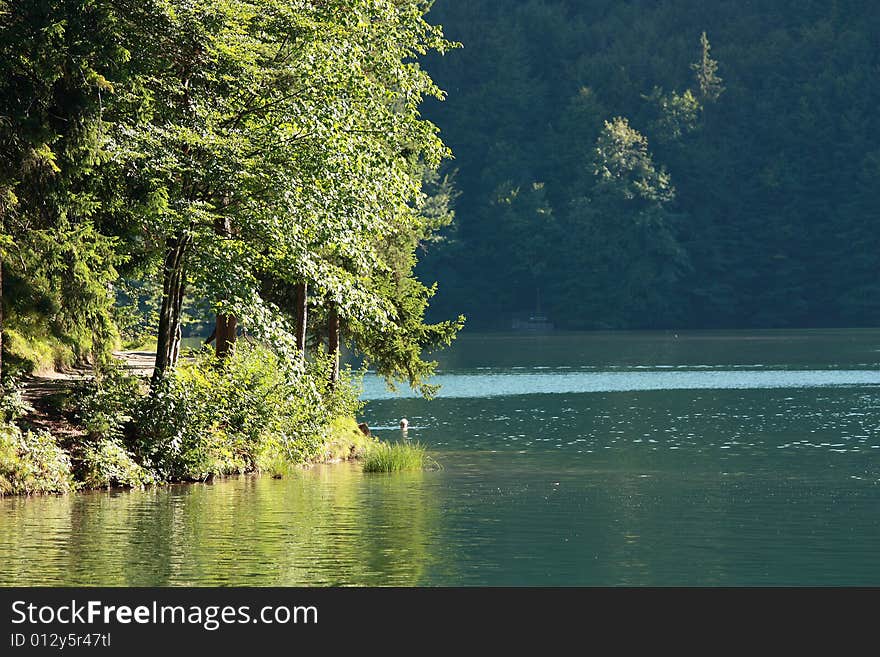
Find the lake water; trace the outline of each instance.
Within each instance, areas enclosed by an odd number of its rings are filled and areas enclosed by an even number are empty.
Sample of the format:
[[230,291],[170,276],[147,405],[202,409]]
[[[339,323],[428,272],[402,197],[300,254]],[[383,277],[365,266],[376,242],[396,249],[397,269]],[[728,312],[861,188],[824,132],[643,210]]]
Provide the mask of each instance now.
[[596,585],[880,585],[880,330],[839,331],[580,334],[463,336],[441,360],[441,394],[433,401],[389,393],[377,379],[365,381],[366,420],[382,438],[399,440],[398,419],[409,418],[407,438],[425,443],[444,468],[437,472],[365,476],[357,463],[317,467],[284,479],[243,477],[202,485],[48,498],[0,500],[0,585]]

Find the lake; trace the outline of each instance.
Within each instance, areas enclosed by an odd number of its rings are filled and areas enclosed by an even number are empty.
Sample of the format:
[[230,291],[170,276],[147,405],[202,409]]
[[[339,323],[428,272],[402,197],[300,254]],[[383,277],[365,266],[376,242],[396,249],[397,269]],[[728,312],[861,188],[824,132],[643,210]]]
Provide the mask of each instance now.
[[[365,380],[365,419],[381,438],[416,440],[428,446],[443,470],[395,475],[364,475],[357,464],[319,466],[280,480],[255,476],[132,492],[93,492],[61,497],[0,500],[0,585],[121,585],[126,586],[269,585],[879,585],[880,576],[880,330],[815,331],[596,333],[532,335],[465,335],[441,358],[439,397],[428,402],[405,391],[393,395],[375,378]],[[396,426],[402,416],[411,422],[405,438]]]

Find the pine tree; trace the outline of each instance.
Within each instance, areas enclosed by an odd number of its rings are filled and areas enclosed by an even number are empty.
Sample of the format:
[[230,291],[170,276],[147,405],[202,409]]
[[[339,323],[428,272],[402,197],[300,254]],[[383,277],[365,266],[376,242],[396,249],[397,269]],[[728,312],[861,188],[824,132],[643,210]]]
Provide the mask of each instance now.
[[717,101],[725,90],[721,78],[717,75],[718,62],[711,57],[711,47],[705,30],[700,36],[701,54],[700,60],[690,66],[695,73],[700,100],[705,103]]

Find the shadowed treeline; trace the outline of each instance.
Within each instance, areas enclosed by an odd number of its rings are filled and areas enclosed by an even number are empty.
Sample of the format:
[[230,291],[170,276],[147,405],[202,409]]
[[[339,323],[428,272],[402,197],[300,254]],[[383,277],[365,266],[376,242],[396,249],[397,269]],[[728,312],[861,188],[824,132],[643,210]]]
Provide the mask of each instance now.
[[743,3],[726,0],[699,1],[519,0],[509,2],[437,0],[431,17],[465,47],[429,61],[428,68],[449,97],[446,103],[429,105],[426,112],[441,128],[457,159],[457,224],[443,244],[432,247],[420,270],[426,278],[443,283],[433,307],[439,314],[454,309],[467,313],[472,327],[510,328],[512,319],[542,314],[561,328],[665,328],[871,326],[880,321],[876,219],[880,170],[876,33],[880,30],[880,10],[856,1]]

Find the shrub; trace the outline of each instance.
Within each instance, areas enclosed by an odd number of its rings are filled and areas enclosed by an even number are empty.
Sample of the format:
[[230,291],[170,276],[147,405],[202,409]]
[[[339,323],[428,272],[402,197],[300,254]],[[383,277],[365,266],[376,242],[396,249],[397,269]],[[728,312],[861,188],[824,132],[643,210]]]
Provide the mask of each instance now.
[[123,445],[116,439],[102,439],[83,447],[82,462],[78,473],[83,485],[89,488],[108,488],[114,486],[141,487],[157,483],[156,478],[147,470],[135,462]]
[[97,371],[95,377],[80,384],[75,393],[73,402],[77,421],[93,439],[115,439],[122,436],[124,427],[130,420],[142,392],[143,385],[141,379],[126,372],[120,363],[111,363]]
[[7,378],[0,386],[0,424],[7,422],[13,422],[21,418],[34,409],[23,399],[17,380],[11,378]]
[[5,423],[0,426],[0,494],[66,493],[72,490],[74,486],[69,457],[57,444],[47,431],[22,432],[16,425]]
[[202,480],[215,475],[235,473],[275,466],[280,459],[296,463],[317,457],[323,445],[325,428],[333,416],[354,414],[358,404],[355,391],[344,381],[331,390],[329,384],[329,361],[320,359],[306,365],[286,361],[266,347],[241,343],[231,355],[220,361],[207,351],[181,363],[161,380],[141,403],[135,414],[136,437],[134,447],[145,466],[155,468],[164,479]]
[[426,448],[418,443],[386,443],[380,442],[367,450],[364,461],[363,470],[367,473],[384,473],[408,471],[431,469],[439,469],[439,465],[433,458],[428,455]]

